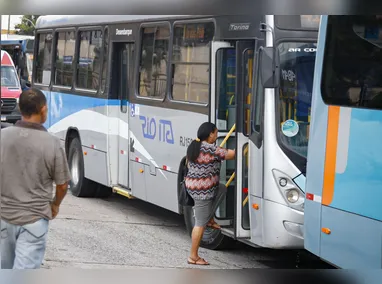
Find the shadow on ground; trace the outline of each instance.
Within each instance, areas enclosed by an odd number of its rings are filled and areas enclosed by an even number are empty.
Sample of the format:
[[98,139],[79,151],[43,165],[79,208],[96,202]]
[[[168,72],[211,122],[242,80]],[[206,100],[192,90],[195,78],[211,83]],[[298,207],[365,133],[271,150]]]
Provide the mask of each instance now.
[[[305,250],[276,250],[259,248],[255,248],[239,242],[235,242],[234,246],[224,251],[231,251],[233,250],[239,253],[241,251],[247,253],[249,252],[261,256],[255,260],[266,267],[276,269],[333,269],[334,267],[315,256]],[[183,216],[149,203],[136,199],[130,200],[124,197],[118,195],[115,195],[103,200],[108,203],[113,203],[113,206],[122,208],[127,205],[134,208],[143,214],[166,220],[179,227],[184,227],[185,233],[186,231]]]

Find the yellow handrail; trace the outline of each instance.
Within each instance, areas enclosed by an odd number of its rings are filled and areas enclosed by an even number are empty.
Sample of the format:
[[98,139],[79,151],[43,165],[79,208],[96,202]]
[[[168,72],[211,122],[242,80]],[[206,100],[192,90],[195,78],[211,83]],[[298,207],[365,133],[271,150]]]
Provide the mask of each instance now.
[[231,176],[229,180],[227,181],[226,185],[227,189],[228,187],[235,177],[235,171]]
[[[220,147],[223,147],[225,143],[226,143],[228,139],[235,129],[236,128],[236,124],[234,124],[231,128],[231,129],[227,134],[225,138],[220,145]],[[226,182],[226,187],[228,187],[234,178],[235,176],[235,171],[231,176],[227,183]]]
[[248,201],[249,194],[244,200],[242,204],[243,204],[243,208],[245,206]]
[[230,135],[232,134],[236,127],[236,124],[234,124],[231,129],[227,134],[225,138],[220,145],[220,147],[223,147],[224,145],[227,141]]
[[[220,147],[223,147],[232,133],[233,133],[236,127],[236,124],[234,124],[231,129],[227,134],[225,138],[220,145]],[[226,186],[227,187],[228,187],[235,177],[236,172],[234,172],[231,176],[229,180],[227,181]],[[248,201],[248,195],[243,202],[243,208],[245,205]],[[248,144],[244,150],[244,154],[245,156],[248,152]]]

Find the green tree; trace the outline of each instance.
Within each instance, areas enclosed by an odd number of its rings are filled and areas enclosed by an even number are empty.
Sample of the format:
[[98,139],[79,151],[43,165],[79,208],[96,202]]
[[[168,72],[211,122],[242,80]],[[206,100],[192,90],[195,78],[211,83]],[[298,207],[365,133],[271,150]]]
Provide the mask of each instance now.
[[35,27],[34,27],[38,18],[41,15],[24,15],[21,19],[21,23],[14,26],[17,31],[16,33],[20,35],[29,35],[33,36],[34,34]]

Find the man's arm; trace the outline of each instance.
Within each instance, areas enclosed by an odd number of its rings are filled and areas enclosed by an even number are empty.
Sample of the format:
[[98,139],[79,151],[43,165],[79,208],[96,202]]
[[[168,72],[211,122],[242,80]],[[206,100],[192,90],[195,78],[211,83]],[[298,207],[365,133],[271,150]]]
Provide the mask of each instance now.
[[67,193],[68,183],[63,183],[65,184],[57,185],[56,186],[56,190],[55,199],[52,204],[59,207],[60,205]]
[[67,193],[68,183],[69,182],[71,178],[68,164],[65,152],[64,150],[58,142],[58,146],[56,148],[56,153],[54,167],[54,180],[56,184],[56,191],[55,200],[53,201],[53,205],[57,207],[59,207]]

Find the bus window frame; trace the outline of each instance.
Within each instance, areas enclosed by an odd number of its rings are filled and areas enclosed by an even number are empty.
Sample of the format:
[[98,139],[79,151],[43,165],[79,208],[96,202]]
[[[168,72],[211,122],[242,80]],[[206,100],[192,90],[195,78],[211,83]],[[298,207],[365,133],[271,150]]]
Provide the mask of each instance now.
[[[186,105],[193,105],[199,107],[209,107],[211,103],[211,96],[212,98],[211,89],[211,79],[212,57],[211,50],[212,52],[211,44],[215,41],[216,31],[216,19],[212,18],[200,18],[202,19],[182,20],[177,20],[172,23],[171,38],[171,48],[169,69],[169,73],[171,77],[170,82],[168,89],[167,100],[172,103]],[[174,30],[176,25],[198,24],[202,24],[204,23],[212,23],[214,26],[214,33],[212,39],[209,43],[209,70],[210,70],[208,78],[209,82],[208,83],[209,94],[208,99],[206,103],[201,103],[190,101],[181,100],[177,100],[173,98],[173,90],[172,83],[173,79],[172,74],[173,67],[172,59],[173,53],[173,49],[175,38]],[[220,48],[219,48],[214,55],[216,61],[217,52]]]
[[[307,158],[296,152],[292,150],[288,147],[281,141],[280,124],[280,85],[276,88],[274,88],[275,94],[275,125],[275,130],[276,140],[278,145],[287,157],[291,160],[295,167],[296,167],[304,174],[306,174],[307,162]],[[308,37],[283,37],[276,40],[273,44],[274,48],[279,48],[279,45],[283,43],[318,43],[318,38]],[[281,76],[281,69],[278,75]],[[316,55],[317,57],[317,50]]]
[[[280,25],[280,16],[288,16],[286,15],[275,15],[274,18],[274,24],[277,29],[281,31],[292,32],[318,32],[320,25],[321,24],[319,22],[318,27],[310,28],[302,28],[304,27],[298,28],[297,27],[289,28],[285,27],[285,25]],[[297,15],[289,15],[292,16],[297,16]],[[320,17],[320,21],[321,23],[321,15]],[[298,16],[302,16],[303,15],[299,15]]]
[[71,86],[66,86],[54,84],[53,81],[54,75],[56,71],[56,57],[57,51],[58,37],[58,33],[65,32],[69,32],[74,31],[75,37],[75,44],[73,60],[72,65],[72,69],[76,70],[77,66],[76,58],[77,50],[78,28],[77,28],[73,26],[72,27],[58,28],[54,29],[53,43],[52,56],[52,66],[51,83],[51,87],[52,89],[63,90],[67,90],[73,92],[74,92],[75,71],[74,73],[73,71],[72,82]]
[[[36,32],[35,39],[35,43],[33,52],[33,56],[32,77],[32,86],[36,86],[48,88],[51,88],[52,84],[53,72],[52,70],[53,66],[54,48],[55,50],[54,44],[55,38],[55,33],[54,29],[42,29],[37,31]],[[52,38],[52,42],[51,57],[51,77],[49,81],[49,84],[45,84],[37,82],[36,83],[37,69],[37,64],[38,52],[40,45],[39,46],[40,40],[40,35],[42,34],[51,34]]]
[[[217,79],[219,76],[217,68],[218,68],[218,59],[217,59],[219,51],[223,50],[227,50],[231,49],[235,51],[235,70],[236,68],[237,64],[236,59],[237,61],[236,51],[237,53],[236,45],[232,46],[226,47],[221,47],[217,49],[215,55],[214,53],[215,61],[215,75],[216,73],[215,87],[216,93],[214,94],[213,95],[215,99],[215,104],[214,109],[215,107],[216,122],[216,124],[218,120],[219,104],[220,100],[219,95],[219,83]],[[218,124],[217,123],[218,132],[229,132],[231,128],[228,128],[228,123],[226,128],[224,129],[219,128]],[[237,82],[235,79],[235,100],[236,98],[236,92]],[[210,95],[209,102],[211,101],[212,97],[211,93]],[[235,76],[237,74],[237,70],[234,71],[236,72]],[[210,61],[210,68],[212,67]],[[237,105],[236,104],[235,108],[237,109]],[[211,86],[211,83],[208,84]],[[229,109],[227,108],[226,112]],[[236,122],[236,118],[235,116],[235,120]]]
[[[102,40],[103,38],[102,47],[102,51],[101,58],[102,62],[100,76],[100,82],[101,82],[99,90],[101,94],[99,94],[103,97],[108,98],[108,94],[109,82],[108,77],[109,79],[109,71],[111,67],[111,59],[110,54],[111,56],[110,48],[111,50],[110,39],[110,30],[109,25],[105,25],[107,26],[103,26],[103,35]],[[106,65],[105,83],[102,87],[102,81],[103,71],[104,65]],[[106,31],[108,35],[107,41],[107,45],[108,47],[106,55],[104,51],[105,47],[105,35]],[[105,58],[106,56],[106,60],[105,62]]]
[[[259,150],[263,144],[264,136],[264,117],[265,95],[265,89],[261,81],[261,54],[265,45],[265,41],[260,42],[260,40],[257,40],[254,52],[255,58],[258,60],[254,60],[253,77],[253,92],[250,111],[251,111],[251,133],[249,134],[249,138],[255,145]],[[256,102],[259,97],[261,106],[259,110],[260,112],[260,132],[255,129],[255,122],[257,122],[256,115],[257,115],[256,108]],[[261,86],[262,90],[262,94],[259,94],[258,91]]]
[[73,84],[72,82],[73,91],[76,92],[86,93],[90,95],[95,95],[95,97],[100,97],[104,94],[101,90],[101,85],[102,75],[101,77],[102,69],[102,61],[101,62],[100,68],[99,79],[98,77],[100,83],[98,87],[98,89],[92,90],[94,89],[78,88],[77,85],[78,63],[79,58],[80,54],[80,34],[81,32],[92,31],[101,31],[102,41],[101,49],[102,51],[100,59],[103,60],[103,51],[102,46],[103,48],[104,31],[103,26],[82,26],[77,28],[76,35],[75,51],[74,60],[75,60],[74,73]]
[[167,97],[166,93],[162,98],[154,98],[150,96],[141,96],[139,92],[140,86],[139,87],[140,81],[140,73],[139,68],[140,70],[142,48],[143,28],[155,28],[162,27],[167,25],[169,28],[169,37],[170,35],[169,42],[168,55],[169,57],[166,68],[166,85],[165,92],[168,93],[169,83],[169,68],[171,57],[171,52],[170,48],[172,32],[172,27],[170,21],[158,21],[154,22],[145,22],[140,24],[138,30],[139,38],[138,36],[135,44],[137,48],[137,55],[135,58],[136,62],[135,63],[135,73],[133,79],[135,81],[134,86],[134,93],[135,99],[140,100],[151,101],[160,103],[164,103]]
[[[251,97],[250,104],[248,109],[250,113],[249,118],[250,116],[250,121],[248,122],[250,126],[250,129],[248,133],[244,133],[244,125],[245,107],[243,104],[242,110],[240,114],[240,120],[243,125],[243,128],[241,132],[244,136],[248,138],[252,135],[253,131],[252,115],[254,104],[255,99],[257,95],[257,89],[255,89],[255,78],[257,81],[256,72],[257,72],[256,68],[257,64],[256,64],[259,59],[260,58],[256,57],[257,53],[256,51],[258,47],[258,42],[259,42],[256,38],[255,42],[255,46],[252,48],[246,47],[242,52],[242,57],[243,61],[241,62],[242,74],[246,74],[250,73],[246,70],[245,63],[245,55],[248,51],[252,50],[253,55],[252,57],[253,61],[252,66],[252,76],[251,81],[252,79]],[[249,87],[246,84],[245,80],[245,76],[243,76],[241,84],[242,84],[242,93],[243,99],[245,94],[244,92],[244,88]]]

